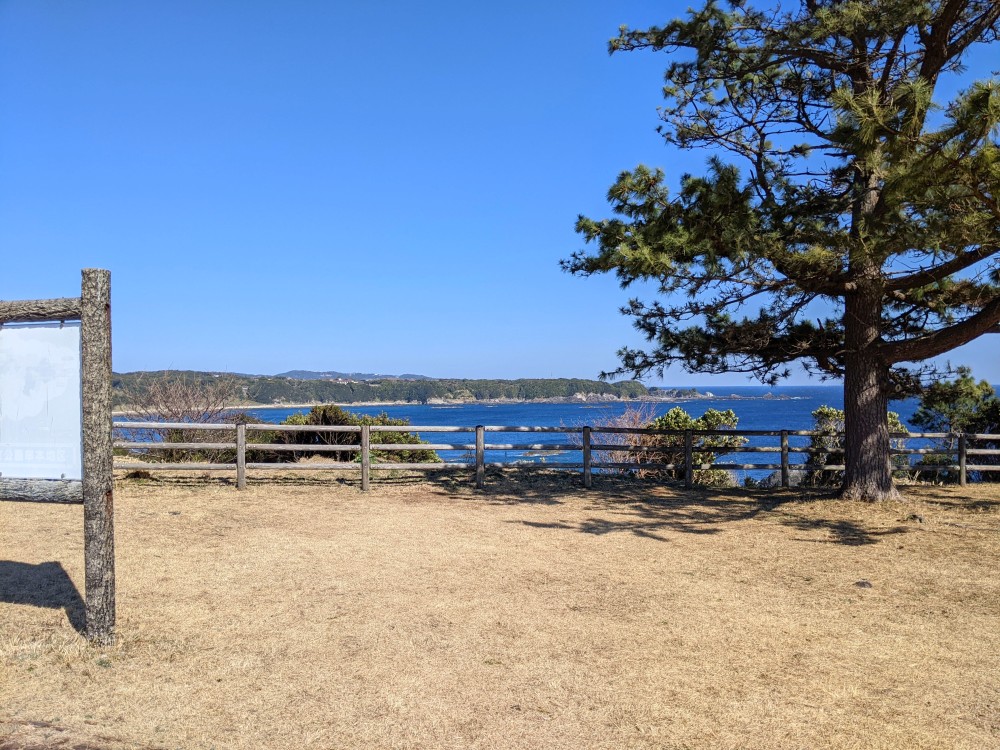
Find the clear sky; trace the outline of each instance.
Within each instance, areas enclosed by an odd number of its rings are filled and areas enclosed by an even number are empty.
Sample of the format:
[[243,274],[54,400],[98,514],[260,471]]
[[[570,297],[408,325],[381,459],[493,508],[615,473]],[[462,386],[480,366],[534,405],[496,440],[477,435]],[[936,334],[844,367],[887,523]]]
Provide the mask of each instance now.
[[[444,377],[592,377],[617,365],[616,348],[641,341],[617,309],[628,297],[612,278],[575,278],[560,271],[558,262],[583,245],[573,228],[577,215],[608,216],[605,194],[618,172],[641,163],[662,166],[672,175],[703,170],[706,154],[670,151],[655,132],[665,56],[652,54],[607,55],[606,43],[622,23],[638,27],[664,22],[684,11],[689,2],[508,2],[504,3],[301,0],[85,0],[0,0],[0,299],[76,296],[81,267],[112,270],[115,370],[198,369],[268,374],[294,369],[413,373]],[[1000,335],[952,352],[951,362],[971,365],[976,375],[1000,383]],[[668,384],[746,384],[742,374],[710,378],[674,369],[663,380]]]

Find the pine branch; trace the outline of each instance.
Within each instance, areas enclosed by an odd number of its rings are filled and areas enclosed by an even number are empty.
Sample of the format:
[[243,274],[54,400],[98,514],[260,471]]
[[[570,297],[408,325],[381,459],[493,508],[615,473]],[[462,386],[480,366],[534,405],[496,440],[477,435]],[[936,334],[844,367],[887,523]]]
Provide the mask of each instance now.
[[977,247],[973,250],[968,251],[934,267],[922,270],[906,276],[890,278],[885,287],[888,292],[899,291],[917,288],[941,281],[958,272],[966,269],[1000,252],[1000,247],[986,245]]
[[1000,296],[988,303],[977,313],[958,323],[909,340],[881,344],[879,349],[884,361],[893,364],[901,362],[914,362],[937,356],[971,341],[988,332],[994,332],[1000,322]]

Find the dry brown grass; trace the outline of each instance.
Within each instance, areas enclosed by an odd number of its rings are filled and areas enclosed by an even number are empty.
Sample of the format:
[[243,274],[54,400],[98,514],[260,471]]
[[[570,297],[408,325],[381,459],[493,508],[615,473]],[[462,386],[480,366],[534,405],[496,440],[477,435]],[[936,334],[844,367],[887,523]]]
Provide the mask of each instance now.
[[691,492],[601,478],[591,493],[567,479],[495,477],[486,493],[472,491],[467,480],[379,480],[365,496],[352,484],[298,477],[253,485],[245,492],[201,481],[118,482],[119,645],[106,651],[87,646],[76,631],[82,587],[81,508],[0,503],[0,748],[519,748],[1000,748],[1000,587],[995,568],[1000,546],[1000,488],[914,489],[909,504],[858,505],[789,493]]

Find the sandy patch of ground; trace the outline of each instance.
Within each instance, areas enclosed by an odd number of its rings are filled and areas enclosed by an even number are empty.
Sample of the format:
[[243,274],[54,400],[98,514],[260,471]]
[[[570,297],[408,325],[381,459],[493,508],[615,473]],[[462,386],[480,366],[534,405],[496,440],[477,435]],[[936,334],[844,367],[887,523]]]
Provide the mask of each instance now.
[[176,478],[116,485],[120,642],[109,650],[89,646],[78,634],[82,616],[82,508],[0,502],[0,750],[162,748],[688,748],[980,748],[1000,746],[1000,584],[995,569],[1000,543],[1000,487],[913,489],[909,503],[862,506],[788,492],[692,491],[599,478],[588,492],[573,478],[493,476],[486,492],[473,491],[467,478],[380,479],[363,495],[355,482],[297,476],[255,480],[244,493],[217,481]]

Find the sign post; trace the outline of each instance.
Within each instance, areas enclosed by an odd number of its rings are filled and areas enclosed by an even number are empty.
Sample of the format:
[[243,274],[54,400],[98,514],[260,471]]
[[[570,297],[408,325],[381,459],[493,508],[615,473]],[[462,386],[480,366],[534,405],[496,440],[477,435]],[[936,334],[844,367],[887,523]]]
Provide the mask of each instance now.
[[97,644],[111,644],[115,636],[115,587],[112,462],[110,272],[99,269],[83,269],[80,298],[0,302],[0,500],[84,503],[84,530],[86,637]]
[[112,448],[112,381],[110,272],[99,269],[84,269],[82,273],[81,329],[84,538],[85,542],[85,590],[87,638],[97,643],[108,644],[113,643],[116,612],[115,589]]

